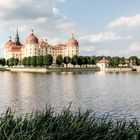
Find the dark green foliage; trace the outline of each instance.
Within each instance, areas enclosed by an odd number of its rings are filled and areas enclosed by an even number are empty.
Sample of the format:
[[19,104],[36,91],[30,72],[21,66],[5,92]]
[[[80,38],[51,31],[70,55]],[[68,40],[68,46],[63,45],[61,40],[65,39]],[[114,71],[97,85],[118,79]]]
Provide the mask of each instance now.
[[49,54],[45,56],[44,57],[43,61],[44,65],[49,66],[51,66],[53,62],[53,58],[52,55]]
[[86,66],[87,68],[87,65],[91,65],[91,57],[87,56],[85,56],[84,59],[84,63]]
[[67,66],[71,61],[71,58],[69,56],[65,56],[67,57],[64,57],[64,63],[66,64],[66,68]]
[[37,65],[41,67],[43,66],[43,56],[38,56],[37,59]]
[[125,57],[121,57],[119,61],[119,64],[124,65],[125,65]]
[[91,58],[91,64],[94,65],[96,64],[96,58],[97,57],[93,56]]
[[62,55],[58,55],[56,59],[56,64],[60,66],[60,64],[61,66],[63,62],[63,58]]
[[4,58],[0,58],[0,65],[5,66],[6,64],[6,60]]
[[14,66],[14,58],[10,58],[8,63],[10,67],[11,66]]
[[19,59],[18,58],[14,58],[14,64],[16,67],[19,63]]
[[22,116],[20,117],[15,117],[11,110],[9,108],[6,113],[6,114],[0,117],[0,140],[139,140],[140,138],[140,126],[138,122],[136,121],[127,122],[124,120],[113,121],[107,117],[98,117],[94,114],[88,111],[84,113],[80,111],[73,113],[68,109],[64,109],[61,113],[57,114],[56,115],[52,109],[48,107],[46,111],[37,113],[37,112],[31,115]]
[[26,62],[26,66],[30,66],[31,64],[31,57],[29,57],[31,56],[27,57]]
[[109,66],[112,67],[118,67],[120,63],[120,58],[118,57],[113,57],[111,58],[110,58],[109,62]]
[[71,60],[71,64],[75,67],[76,64],[77,66],[78,60],[78,56],[76,55],[74,55]]
[[136,56],[132,56],[128,59],[133,62],[131,63],[134,65],[138,65],[138,57]]
[[8,59],[6,63],[7,63],[8,66],[17,66],[19,63],[19,59],[17,58],[11,58],[9,59]]
[[77,64],[81,67],[84,63],[85,65],[84,57],[83,56],[79,56],[78,59]]
[[37,56],[33,56],[32,58],[31,56],[31,65],[35,67],[36,65],[37,67]]
[[27,57],[24,57],[22,61],[22,65],[26,66]]

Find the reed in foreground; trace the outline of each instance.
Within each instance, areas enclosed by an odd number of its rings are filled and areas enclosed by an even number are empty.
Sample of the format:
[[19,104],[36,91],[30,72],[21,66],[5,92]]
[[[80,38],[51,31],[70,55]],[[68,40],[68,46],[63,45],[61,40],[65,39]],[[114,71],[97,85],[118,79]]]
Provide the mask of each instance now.
[[68,109],[64,109],[60,114],[55,114],[51,108],[47,108],[46,111],[29,115],[19,117],[15,117],[11,110],[9,108],[6,113],[0,117],[0,140],[139,140],[140,138],[140,126],[137,121],[133,121],[129,122],[119,120],[114,122],[110,119],[108,117],[104,117],[98,118],[95,114],[91,113],[88,111],[84,113],[80,111],[73,113]]

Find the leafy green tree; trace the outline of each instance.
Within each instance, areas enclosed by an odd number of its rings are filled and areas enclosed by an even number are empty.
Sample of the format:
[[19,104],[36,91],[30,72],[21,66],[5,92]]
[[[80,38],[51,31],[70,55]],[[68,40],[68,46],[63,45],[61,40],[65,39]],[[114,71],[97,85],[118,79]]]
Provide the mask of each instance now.
[[63,62],[63,58],[62,55],[58,55],[56,59],[56,64],[60,66],[60,64],[61,66]]
[[91,64],[94,65],[96,64],[96,59],[93,55],[91,58]]
[[10,60],[8,58],[6,61],[6,65],[9,66],[10,66],[9,63]]
[[22,61],[22,65],[26,66],[27,64],[26,65],[27,57],[24,57]]
[[120,63],[120,58],[118,57],[113,57],[111,58],[110,58],[109,62],[109,66],[112,67],[118,67]]
[[14,58],[10,58],[9,61],[9,66],[14,66]]
[[138,65],[140,65],[140,58],[138,58]]
[[125,65],[125,57],[121,57],[119,63],[119,64],[124,65]]
[[33,58],[29,56],[28,58],[27,56],[26,65],[29,66],[31,65],[31,59]]
[[36,65],[37,67],[37,56],[33,56],[32,58],[31,56],[31,65],[35,67]]
[[85,65],[84,61],[84,57],[83,56],[79,56],[78,59],[77,64],[81,67],[84,63]]
[[71,64],[75,67],[76,64],[77,66],[78,60],[78,56],[76,55],[74,55],[71,60]]
[[132,56],[128,59],[132,62],[133,65],[138,65],[138,57],[136,56]]
[[84,63],[86,66],[87,68],[87,65],[91,65],[91,57],[87,56],[85,56],[84,59]]
[[43,57],[43,64],[46,66],[51,66],[53,62],[53,58],[52,55],[48,54],[47,55]]
[[37,66],[38,64],[41,68],[43,65],[43,56],[38,56],[37,59]]
[[6,64],[6,60],[3,58],[1,58],[0,61],[0,65],[5,66]]
[[16,67],[19,63],[19,59],[18,58],[14,58],[14,64]]
[[69,56],[65,56],[64,59],[64,63],[66,64],[66,68],[67,66],[71,61],[71,58]]

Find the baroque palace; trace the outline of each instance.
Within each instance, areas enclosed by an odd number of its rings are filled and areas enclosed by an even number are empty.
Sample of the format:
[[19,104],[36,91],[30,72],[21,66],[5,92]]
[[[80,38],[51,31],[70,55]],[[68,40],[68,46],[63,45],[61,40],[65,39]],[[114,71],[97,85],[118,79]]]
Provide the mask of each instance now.
[[6,60],[10,58],[19,58],[17,59],[21,60],[25,57],[34,56],[39,56],[43,55],[44,56],[48,54],[50,54],[52,55],[54,60],[56,60],[56,58],[58,55],[62,55],[63,57],[68,56],[72,58],[75,55],[79,55],[79,46],[78,42],[74,37],[74,35],[71,36],[73,37],[66,42],[68,43],[62,44],[60,43],[56,45],[50,45],[47,40],[39,39],[38,38],[33,32],[33,29],[32,32],[27,38],[25,42],[25,44],[21,44],[20,41],[18,31],[17,29],[16,39],[15,37],[15,42],[12,41],[11,36],[9,40],[5,45],[5,50],[4,48],[5,54],[5,58]]

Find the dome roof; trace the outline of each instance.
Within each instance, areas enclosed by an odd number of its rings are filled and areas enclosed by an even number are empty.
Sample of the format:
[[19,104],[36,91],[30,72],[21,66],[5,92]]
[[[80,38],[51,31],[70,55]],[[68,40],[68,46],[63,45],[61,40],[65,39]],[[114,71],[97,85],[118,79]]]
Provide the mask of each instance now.
[[32,33],[33,34],[31,34],[27,37],[26,42],[28,44],[38,44],[39,42],[37,37]]
[[5,44],[5,48],[8,48],[13,45],[13,41],[12,43],[11,39]]
[[79,46],[79,44],[77,40],[75,39],[73,35],[72,36],[72,37],[69,41],[68,39],[67,45],[70,46]]

